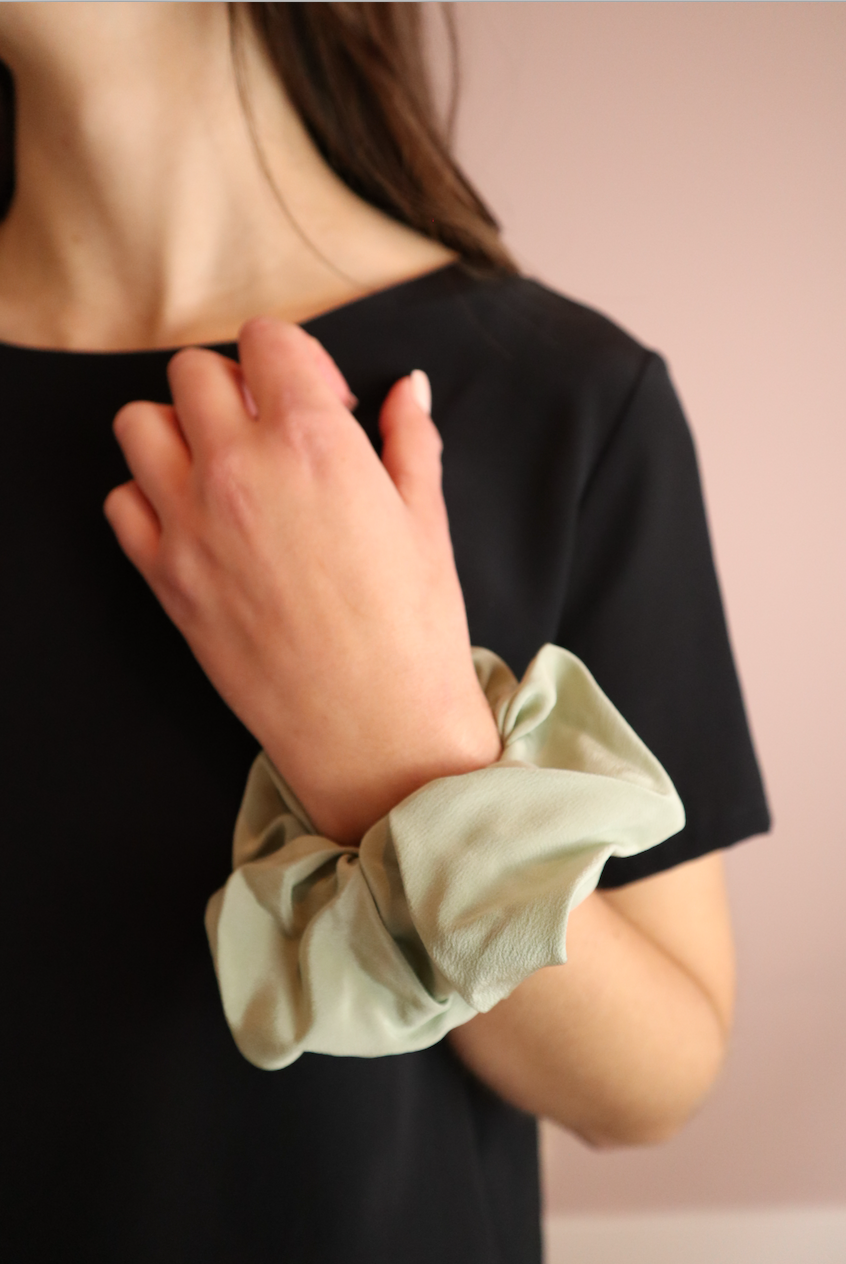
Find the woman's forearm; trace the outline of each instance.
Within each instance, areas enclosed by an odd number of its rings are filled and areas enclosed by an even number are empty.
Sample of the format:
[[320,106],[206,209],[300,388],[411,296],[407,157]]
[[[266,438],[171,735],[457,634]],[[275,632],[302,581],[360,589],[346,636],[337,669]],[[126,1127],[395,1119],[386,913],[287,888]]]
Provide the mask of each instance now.
[[[572,915],[568,933],[568,963],[536,972],[501,1004],[451,1033],[453,1047],[468,1067],[505,1099],[530,1112],[550,1118],[596,1145],[633,1144],[662,1140],[676,1131],[698,1105],[718,1074],[726,1049],[733,996],[733,956],[717,856],[707,858],[609,895],[595,893]],[[692,945],[674,955],[686,909],[695,928]]]

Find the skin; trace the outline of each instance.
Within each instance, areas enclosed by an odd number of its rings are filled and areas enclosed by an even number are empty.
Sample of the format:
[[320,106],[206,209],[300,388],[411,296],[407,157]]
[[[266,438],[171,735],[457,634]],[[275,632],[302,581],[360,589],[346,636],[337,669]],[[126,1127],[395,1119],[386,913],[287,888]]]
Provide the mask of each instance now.
[[496,726],[473,669],[467,625],[440,487],[440,437],[405,377],[391,391],[381,412],[382,462],[342,401],[349,389],[325,352],[300,329],[267,317],[247,322],[240,336],[240,362],[256,415],[250,416],[238,370],[213,352],[193,348],[175,355],[169,370],[175,408],[135,402],[120,411],[114,427],[135,481],[111,493],[105,509],[122,545],[188,641],[210,679],[287,778],[317,827],[327,836],[352,843],[397,802],[434,777],[485,767],[501,753]]
[[445,264],[451,252],[405,228],[354,196],[321,160],[280,90],[274,72],[252,41],[244,41],[244,79],[267,165],[297,224],[306,226],[312,250],[281,206],[256,157],[235,81],[225,7],[219,4],[0,4],[0,56],[12,70],[16,87],[16,197],[0,231],[0,337],[32,345],[113,350],[232,340],[245,320],[262,313],[297,322],[371,291]]
[[[0,230],[0,338],[17,343],[73,349],[141,348],[240,338],[241,369],[206,350],[184,350],[170,362],[173,408],[135,401],[119,413],[114,428],[134,478],[110,494],[105,509],[119,541],[187,640],[215,686],[267,750],[322,830],[352,840],[406,794],[433,777],[484,766],[500,753],[496,730],[472,669],[466,621],[440,489],[440,440],[408,377],[395,384],[382,409],[383,462],[376,457],[349,411],[349,389],[325,352],[292,322],[445,264],[451,255],[356,198],[322,163],[258,49],[246,45],[244,75],[268,166],[297,222],[307,224],[313,250],[282,211],[256,159],[232,74],[225,12],[220,5],[0,5],[0,56],[12,67],[18,96],[17,189],[13,208]],[[734,960],[721,858],[714,854],[614,892],[595,893],[571,916],[567,965],[539,971],[496,1008],[452,1033],[453,1049],[479,1077],[516,1105],[556,1120],[596,1146],[651,1141],[672,1135],[706,1095],[724,1058],[733,1005]]]

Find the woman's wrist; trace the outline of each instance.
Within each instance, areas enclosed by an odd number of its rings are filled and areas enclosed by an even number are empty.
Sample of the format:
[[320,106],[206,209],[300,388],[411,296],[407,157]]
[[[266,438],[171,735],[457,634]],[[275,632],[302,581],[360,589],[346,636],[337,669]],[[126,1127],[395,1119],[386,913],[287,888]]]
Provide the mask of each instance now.
[[357,844],[370,827],[413,792],[440,778],[458,776],[492,765],[501,756],[502,742],[492,712],[480,689],[476,700],[460,712],[441,714],[434,702],[432,724],[426,733],[410,725],[408,716],[395,717],[394,724],[386,723],[382,746],[366,760],[357,759],[358,749],[350,746],[344,758],[329,765],[321,759],[321,751],[299,750],[296,771],[290,768],[290,738],[280,743],[277,754],[273,743],[264,743],[267,756],[288,781],[317,832],[339,843]]
[[[335,779],[330,792],[351,787],[346,799],[312,798],[315,781],[299,787],[273,768],[266,749],[253,765],[235,829],[232,876],[207,906],[207,926],[228,1020],[245,1056],[268,1068],[286,1065],[305,1051],[364,1056],[406,1052],[432,1044],[457,1025],[496,1006],[533,972],[566,959],[565,936],[570,911],[591,892],[608,855],[629,855],[655,844],[679,828],[684,814],[668,776],[574,656],[549,644],[536,655],[520,684],[497,656],[481,648],[473,652],[477,689],[460,712],[446,705],[443,691],[426,695],[442,701],[429,718],[419,695],[395,713],[378,707],[380,722],[393,713],[396,724],[378,734],[394,741],[394,762],[380,748],[353,741],[337,752],[334,767],[321,749]],[[345,750],[376,750],[370,767],[351,768]],[[470,722],[481,693],[480,727]],[[496,725],[495,745],[487,747],[488,724]],[[426,740],[434,741],[432,761],[425,761]],[[303,741],[291,745],[299,756],[307,752]],[[306,1028],[297,1015],[312,1015]]]

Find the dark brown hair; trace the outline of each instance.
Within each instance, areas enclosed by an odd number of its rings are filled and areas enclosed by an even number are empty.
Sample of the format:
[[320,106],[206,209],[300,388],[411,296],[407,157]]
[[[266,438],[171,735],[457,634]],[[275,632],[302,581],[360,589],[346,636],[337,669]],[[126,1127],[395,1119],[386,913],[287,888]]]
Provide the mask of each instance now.
[[[417,3],[254,3],[229,5],[234,30],[245,16],[263,41],[291,100],[325,160],[352,190],[400,221],[451,248],[475,269],[516,271],[515,264],[501,241],[498,223],[450,154],[447,132],[435,110],[425,62],[424,5]],[[454,77],[456,44],[451,7],[440,5],[452,48]]]

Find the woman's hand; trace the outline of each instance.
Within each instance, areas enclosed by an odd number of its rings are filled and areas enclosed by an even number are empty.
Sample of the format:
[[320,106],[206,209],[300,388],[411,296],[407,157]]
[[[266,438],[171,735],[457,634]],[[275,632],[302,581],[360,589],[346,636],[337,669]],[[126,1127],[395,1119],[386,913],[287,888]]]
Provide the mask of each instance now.
[[143,575],[224,699],[258,739],[322,832],[340,841],[353,841],[404,796],[435,777],[468,771],[494,762],[501,750],[497,729],[473,669],[463,599],[455,570],[440,480],[441,438],[414,391],[426,380],[403,378],[392,388],[381,410],[382,462],[348,409],[349,389],[328,354],[300,328],[262,317],[246,324],[240,338],[240,367],[207,349],[178,352],[168,367],[174,407],[136,401],[119,411],[114,429],[134,479],[110,492],[104,509],[122,548]]

